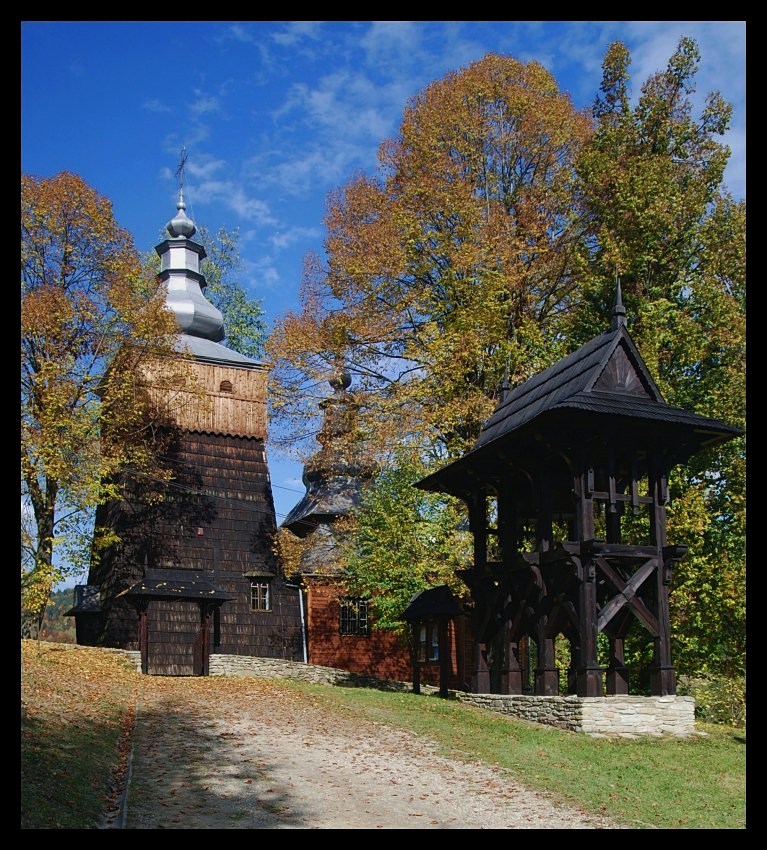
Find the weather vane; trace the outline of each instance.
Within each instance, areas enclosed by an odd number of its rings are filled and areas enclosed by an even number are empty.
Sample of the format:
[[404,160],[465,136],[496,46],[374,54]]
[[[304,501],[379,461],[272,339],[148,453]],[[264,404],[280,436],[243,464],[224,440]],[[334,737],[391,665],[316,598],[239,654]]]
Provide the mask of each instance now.
[[179,163],[178,167],[174,175],[179,179],[179,185],[180,189],[183,189],[184,173],[185,166],[187,161],[187,156],[185,147],[182,147],[180,154]]

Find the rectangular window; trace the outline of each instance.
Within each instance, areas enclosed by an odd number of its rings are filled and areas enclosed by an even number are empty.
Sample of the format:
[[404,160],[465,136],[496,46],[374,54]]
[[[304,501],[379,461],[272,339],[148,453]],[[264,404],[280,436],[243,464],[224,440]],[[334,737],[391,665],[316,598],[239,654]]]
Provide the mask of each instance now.
[[439,626],[437,621],[428,621],[421,624],[419,631],[418,661],[424,663],[439,660]]
[[340,601],[340,633],[343,635],[350,635],[365,636],[369,635],[368,606],[368,601],[357,598],[342,598]]
[[271,611],[270,585],[268,581],[251,581],[251,611]]

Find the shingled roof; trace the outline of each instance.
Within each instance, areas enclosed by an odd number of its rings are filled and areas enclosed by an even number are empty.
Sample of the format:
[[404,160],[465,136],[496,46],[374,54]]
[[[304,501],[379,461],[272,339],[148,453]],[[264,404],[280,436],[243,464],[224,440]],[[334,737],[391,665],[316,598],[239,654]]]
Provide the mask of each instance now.
[[212,583],[208,574],[184,569],[147,568],[143,578],[118,595],[131,599],[139,597],[154,599],[204,600],[222,602],[234,599],[232,595],[224,592]]
[[465,615],[465,612],[446,584],[426,589],[416,593],[411,599],[407,607],[403,613],[401,619],[408,622],[414,622],[432,617],[441,616],[451,618]]
[[474,458],[486,455],[488,446],[512,442],[516,436],[547,420],[562,422],[561,413],[569,411],[573,422],[586,416],[610,417],[618,421],[660,429],[672,440],[676,438],[680,446],[669,445],[669,450],[680,448],[678,462],[685,461],[701,448],[743,434],[742,430],[719,420],[702,416],[666,404],[627,330],[619,285],[611,327],[566,357],[509,392],[505,392],[492,415],[484,424],[477,442],[464,457],[417,483],[419,488],[440,491],[445,483],[470,466]]

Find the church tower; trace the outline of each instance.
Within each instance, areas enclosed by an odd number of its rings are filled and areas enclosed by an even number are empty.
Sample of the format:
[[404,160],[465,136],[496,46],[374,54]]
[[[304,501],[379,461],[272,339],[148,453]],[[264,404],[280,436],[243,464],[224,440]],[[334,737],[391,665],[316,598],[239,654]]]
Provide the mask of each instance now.
[[[155,248],[160,258],[160,278],[167,290],[167,307],[174,313],[178,327],[179,364],[158,363],[142,377],[154,407],[162,411],[168,443],[163,460],[174,473],[169,485],[125,479],[124,499],[101,508],[96,523],[113,528],[119,539],[91,568],[87,585],[76,588],[75,607],[79,643],[140,650],[143,672],[160,675],[207,675],[210,654],[217,653],[301,660],[302,648],[299,590],[284,579],[276,553],[276,520],[266,455],[266,366],[226,347],[223,314],[204,297],[206,282],[199,265],[206,255],[203,246],[193,240],[197,227],[187,215],[182,184],[175,214],[166,227],[168,237]],[[181,365],[192,380],[180,386],[169,375]]]

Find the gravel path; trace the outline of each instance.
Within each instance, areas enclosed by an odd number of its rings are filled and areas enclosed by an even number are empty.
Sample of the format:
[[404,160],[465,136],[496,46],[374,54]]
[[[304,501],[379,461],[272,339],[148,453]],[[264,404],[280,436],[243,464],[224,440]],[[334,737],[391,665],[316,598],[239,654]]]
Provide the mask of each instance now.
[[607,820],[557,805],[510,780],[503,770],[439,757],[430,743],[413,734],[338,714],[307,697],[257,679],[169,679],[145,677],[140,688],[127,802],[122,818],[124,829],[598,829],[617,828]]

